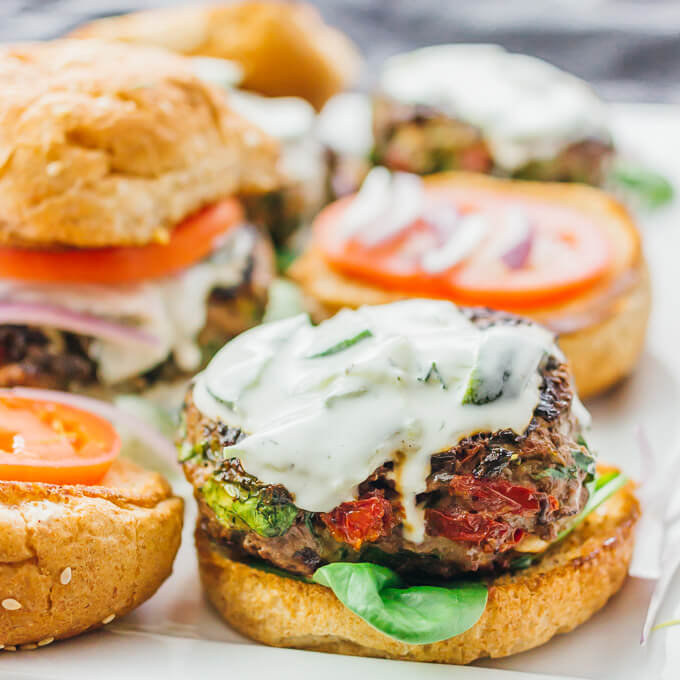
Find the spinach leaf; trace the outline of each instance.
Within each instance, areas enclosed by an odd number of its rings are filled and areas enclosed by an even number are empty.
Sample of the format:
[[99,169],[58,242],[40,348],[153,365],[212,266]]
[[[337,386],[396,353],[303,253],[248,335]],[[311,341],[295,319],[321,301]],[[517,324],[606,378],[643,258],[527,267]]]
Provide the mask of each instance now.
[[320,358],[330,356],[345,350],[363,340],[373,336],[372,332],[368,329],[365,329],[353,337],[343,340],[323,351],[306,357],[309,359]]
[[577,515],[567,528],[558,534],[556,541],[562,540],[575,529],[596,509],[619,490],[628,482],[628,478],[619,471],[613,471],[597,478],[594,484],[588,501],[581,512]]
[[488,595],[487,587],[479,581],[453,584],[449,587],[427,586],[416,586],[406,587],[397,573],[385,567],[369,563],[333,563],[317,569],[312,578],[315,582],[330,588],[344,605],[377,630],[399,641],[411,644],[428,644],[453,637],[469,629],[479,620],[486,606]]
[[286,500],[275,498],[272,488],[249,488],[232,481],[223,481],[211,477],[202,487],[201,491],[207,503],[221,522],[242,523],[260,535],[266,537],[274,537],[284,535],[292,525],[298,515],[298,507]]
[[608,180],[616,187],[635,196],[650,208],[655,208],[667,203],[673,199],[674,191],[669,181],[661,175],[653,171],[635,164],[619,161],[610,171]]

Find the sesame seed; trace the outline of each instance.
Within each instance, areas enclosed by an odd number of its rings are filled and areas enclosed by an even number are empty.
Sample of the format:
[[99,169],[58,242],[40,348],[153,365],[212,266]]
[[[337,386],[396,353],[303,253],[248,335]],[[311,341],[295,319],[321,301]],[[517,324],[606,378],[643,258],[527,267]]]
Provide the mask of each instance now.
[[38,647],[42,647],[50,644],[54,641],[54,637],[49,637],[39,641],[37,644]]
[[4,649],[5,645],[4,644],[0,644],[0,650]]
[[63,585],[67,585],[71,582],[72,576],[72,570],[70,567],[66,567],[60,574],[60,583]]
[[3,647],[4,651],[8,651],[12,652],[16,651],[16,646],[10,645]]
[[37,644],[33,643],[31,643],[27,644],[21,645],[20,649],[23,650],[28,651],[37,649]]
[[9,611],[14,611],[19,609],[22,607],[21,603],[16,600],[12,598],[7,598],[2,600],[2,607]]
[[15,434],[12,441],[12,446],[13,452],[23,452],[25,448],[25,440],[23,436],[19,434]]
[[62,168],[62,164],[58,161],[54,161],[49,163],[46,167],[46,172],[48,176],[53,177],[59,174]]
[[103,619],[101,623],[105,625],[113,621],[115,617],[115,614],[110,614],[110,615]]

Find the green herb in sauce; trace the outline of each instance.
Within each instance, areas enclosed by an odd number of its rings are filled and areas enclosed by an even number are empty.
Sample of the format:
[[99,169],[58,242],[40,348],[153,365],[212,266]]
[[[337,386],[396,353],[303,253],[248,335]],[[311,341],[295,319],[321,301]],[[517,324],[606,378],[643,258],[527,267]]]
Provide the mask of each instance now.
[[373,337],[373,334],[370,330],[366,329],[351,338],[343,340],[323,351],[309,356],[307,357],[308,359],[321,358],[333,355],[343,351],[355,345],[365,339]]

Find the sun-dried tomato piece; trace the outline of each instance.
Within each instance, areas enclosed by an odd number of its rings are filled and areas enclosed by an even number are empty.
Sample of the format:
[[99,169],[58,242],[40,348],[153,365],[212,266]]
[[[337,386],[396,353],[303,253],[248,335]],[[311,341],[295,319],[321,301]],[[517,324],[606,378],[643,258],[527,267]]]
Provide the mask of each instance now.
[[538,512],[541,506],[540,501],[542,493],[527,487],[516,485],[504,480],[480,480],[471,475],[455,475],[451,480],[449,486],[452,493],[465,499],[468,507],[472,510],[494,514],[521,514]]
[[359,549],[363,543],[375,541],[381,537],[388,535],[400,520],[395,514],[389,501],[380,495],[343,503],[328,513],[320,513],[320,517],[336,540],[349,544],[355,549]]

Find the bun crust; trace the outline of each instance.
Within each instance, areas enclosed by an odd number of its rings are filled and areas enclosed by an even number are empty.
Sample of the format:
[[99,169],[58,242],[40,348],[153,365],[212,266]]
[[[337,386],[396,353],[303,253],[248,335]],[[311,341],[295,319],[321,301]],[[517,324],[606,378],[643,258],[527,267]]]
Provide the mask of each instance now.
[[98,20],[77,29],[71,36],[79,38],[94,37],[160,46],[189,55],[197,55],[228,59],[240,64],[244,72],[243,87],[269,96],[298,96],[308,100],[318,111],[330,97],[349,86],[358,76],[361,61],[357,48],[345,35],[324,23],[318,11],[310,5],[270,0],[243,2],[211,6],[158,9]]
[[[0,642],[6,646],[38,643],[45,640],[67,638],[101,625],[113,615],[118,617],[135,608],[151,596],[169,575],[180,541],[183,512],[183,501],[173,495],[164,477],[121,459],[116,461],[99,486],[62,486],[33,483],[0,481]],[[11,601],[21,604],[18,609]]]
[[501,576],[491,582],[487,607],[481,618],[471,629],[451,639],[427,645],[411,645],[398,642],[377,631],[343,606],[328,588],[275,575],[230,559],[199,527],[196,534],[201,579],[210,601],[225,620],[239,632],[266,644],[351,655],[459,664],[465,664],[484,657],[501,657],[525,651],[546,642],[556,634],[568,632],[592,617],[623,584],[632,554],[634,525],[639,513],[639,506],[629,486],[615,494],[562,543],[549,551],[539,563],[525,570]]
[[90,41],[63,41],[0,48],[0,166],[0,245],[100,247],[164,242],[173,226],[205,205],[237,193],[272,189],[276,183],[277,145],[229,109],[221,93],[196,77],[185,59],[156,48]]
[[[559,336],[559,343],[569,362],[580,397],[587,398],[610,388],[633,370],[643,347],[651,303],[649,274],[641,249],[639,234],[626,210],[616,201],[600,190],[580,185],[505,180],[466,173],[443,173],[427,177],[426,183],[444,186],[448,183],[463,184],[472,188],[488,188],[511,195],[527,195],[581,209],[599,221],[610,234],[614,248],[614,263],[611,275],[603,282],[574,300],[549,308],[532,309],[524,315],[554,330]],[[333,315],[343,307],[384,304],[411,296],[407,293],[384,289],[343,275],[330,267],[319,248],[313,245],[294,262],[287,274],[300,284],[307,299],[309,313],[318,321]]]

